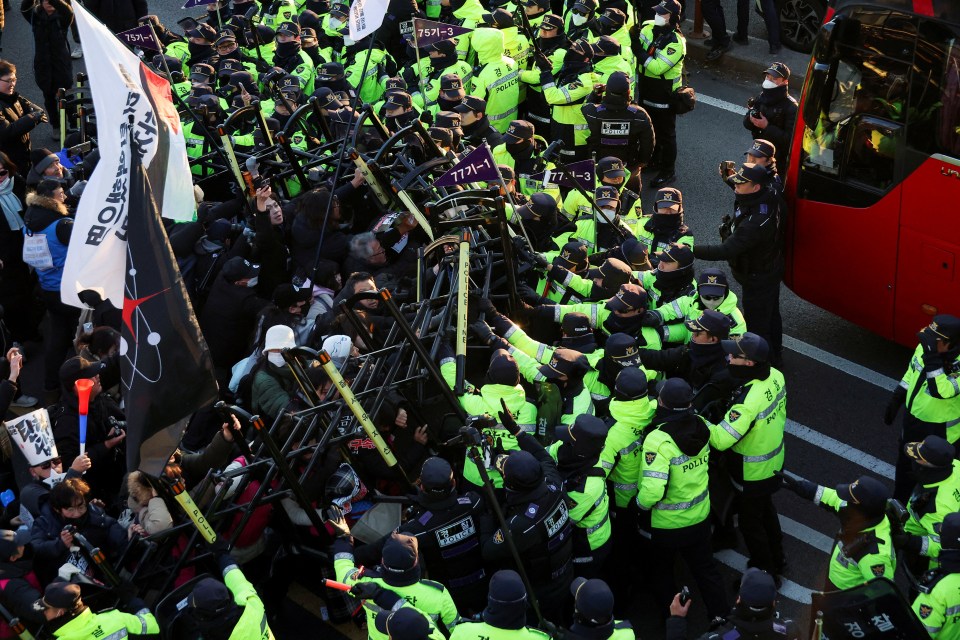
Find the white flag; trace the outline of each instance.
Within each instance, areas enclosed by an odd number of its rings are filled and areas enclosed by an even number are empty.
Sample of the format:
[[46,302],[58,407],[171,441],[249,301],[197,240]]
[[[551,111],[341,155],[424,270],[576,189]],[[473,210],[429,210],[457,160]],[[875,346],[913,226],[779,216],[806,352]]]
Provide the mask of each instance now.
[[140,147],[151,183],[162,187],[155,190],[157,205],[164,217],[180,221],[194,219],[196,210],[192,181],[181,122],[172,102],[169,83],[155,74],[79,3],[73,3],[74,13],[80,33],[98,126],[97,136],[100,158],[79,202],[61,284],[61,298],[66,305],[83,306],[76,294],[87,289],[96,290],[117,308],[122,308],[123,302],[130,159],[129,137],[131,133]]
[[349,12],[349,37],[355,41],[359,41],[369,34],[374,32],[382,25],[389,4],[388,0],[353,0]]

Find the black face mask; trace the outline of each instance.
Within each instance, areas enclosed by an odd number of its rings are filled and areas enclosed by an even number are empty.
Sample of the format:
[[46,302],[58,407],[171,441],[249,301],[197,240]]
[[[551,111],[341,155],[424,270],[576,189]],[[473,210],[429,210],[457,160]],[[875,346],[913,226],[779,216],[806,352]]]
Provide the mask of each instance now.
[[244,16],[247,11],[252,3],[242,3],[238,4],[234,4],[232,11],[232,15],[237,16]]
[[89,510],[81,516],[77,518],[69,518],[63,517],[65,524],[72,525],[79,529],[81,529],[85,526],[89,519]]
[[406,126],[416,117],[416,113],[414,111],[410,111],[397,116],[386,116],[386,125],[392,132],[396,132],[400,129]]
[[952,474],[952,466],[942,467],[931,467],[920,464],[916,461],[911,461],[912,471],[916,474],[919,484],[925,485],[943,481]]
[[652,228],[655,233],[664,233],[677,230],[683,223],[683,214],[666,214],[654,213],[651,217],[651,222]]
[[458,59],[456,55],[447,55],[443,54],[435,57],[430,57],[430,64],[434,70],[444,69],[454,64]]
[[278,58],[288,58],[298,54],[301,50],[301,46],[299,42],[291,41],[292,42],[278,43],[277,42],[275,51]]
[[532,140],[525,139],[515,143],[507,143],[506,146],[508,151],[514,158],[519,159],[531,156],[533,149]]
[[455,101],[448,100],[444,98],[438,96],[438,103],[440,110],[447,111],[452,111],[455,106],[462,103],[459,100]]
[[662,292],[674,289],[689,283],[692,279],[690,270],[686,268],[682,268],[674,271],[662,271],[658,269],[655,274],[656,285]]
[[711,343],[696,343],[691,341],[688,345],[691,361],[694,367],[698,367],[707,364],[721,361],[723,357],[723,348],[721,342]]
[[191,58],[203,58],[207,57],[211,54],[213,49],[212,45],[206,44],[202,44],[188,43],[188,48]]
[[754,379],[754,373],[753,371],[754,367],[743,365],[728,364],[728,369],[731,376],[735,381],[744,382]]

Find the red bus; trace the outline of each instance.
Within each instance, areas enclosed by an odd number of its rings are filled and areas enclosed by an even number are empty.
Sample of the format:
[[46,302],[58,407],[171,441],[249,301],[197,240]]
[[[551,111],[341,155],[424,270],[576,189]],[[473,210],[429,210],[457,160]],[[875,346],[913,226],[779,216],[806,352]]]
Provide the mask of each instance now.
[[787,285],[802,298],[876,333],[912,347],[916,332],[936,313],[960,314],[960,275],[956,258],[960,252],[960,0],[836,0],[818,34],[802,93],[786,180],[790,212],[787,227]]

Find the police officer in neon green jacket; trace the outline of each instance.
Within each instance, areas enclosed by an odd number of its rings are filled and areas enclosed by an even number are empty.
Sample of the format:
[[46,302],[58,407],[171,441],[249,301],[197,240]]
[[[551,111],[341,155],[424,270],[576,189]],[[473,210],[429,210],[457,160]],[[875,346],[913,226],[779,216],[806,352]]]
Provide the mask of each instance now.
[[564,164],[585,158],[587,151],[587,141],[589,130],[585,117],[581,110],[581,106],[592,92],[599,76],[593,72],[590,63],[592,52],[591,45],[584,41],[576,41],[571,43],[564,56],[562,65],[555,75],[552,69],[552,62],[542,55],[535,58],[535,63],[540,71],[539,84],[542,88],[544,98],[551,107],[551,124],[550,139],[555,140],[563,140],[564,146],[559,152]]
[[960,513],[953,512],[946,515],[940,528],[940,539],[942,547],[940,568],[924,579],[926,590],[920,592],[914,601],[912,609],[931,638],[935,640],[960,640],[960,619],[957,614],[960,610]]
[[599,459],[608,429],[602,420],[592,415],[578,415],[573,423],[557,427],[555,432],[557,440],[549,449],[550,455],[556,460],[558,469],[563,479],[563,490],[567,493],[569,514],[574,526],[574,571],[580,577],[598,577],[611,550],[611,525],[609,515],[609,498],[606,487],[605,474]]
[[[502,138],[504,142],[492,148],[492,155],[498,165],[502,164],[511,167],[515,172],[521,193],[529,198],[538,193],[547,193],[552,197],[557,205],[561,202],[560,188],[555,185],[545,186],[542,179],[531,177],[541,173],[548,169],[555,169],[557,165],[541,157],[548,146],[542,137],[536,135],[534,124],[524,120],[512,120],[509,124]],[[487,107],[488,121],[490,111]]]
[[[475,29],[481,22],[482,15],[487,12],[480,0],[439,0],[442,7],[440,18],[441,22],[457,25],[469,29]],[[475,53],[472,49],[472,39],[473,33],[467,33],[455,38],[457,45],[456,49],[459,59],[464,60],[471,64],[475,62],[474,58]]]
[[696,290],[689,294],[678,298],[651,311],[652,321],[661,326],[665,343],[682,344],[689,342],[690,332],[686,323],[695,320],[706,310],[713,310],[724,314],[731,318],[733,325],[728,332],[732,335],[742,335],[747,329],[743,315],[737,306],[738,299],[735,293],[730,289],[726,275],[720,269],[705,269],[698,275]]
[[738,384],[726,406],[723,419],[717,424],[710,424],[710,443],[713,448],[724,453],[728,461],[726,467],[740,496],[737,505],[739,528],[750,555],[749,564],[775,575],[782,573],[784,562],[781,526],[771,497],[782,485],[776,474],[782,470],[784,461],[784,433],[786,421],[786,388],[783,374],[768,363],[769,347],[762,336],[748,332],[741,336],[720,342],[728,358],[728,370],[733,381]]
[[616,378],[609,410],[613,422],[607,434],[601,456],[601,465],[608,476],[614,494],[617,517],[620,510],[626,510],[630,503],[637,495],[640,464],[640,450],[645,432],[656,410],[657,402],[648,396],[648,379],[642,367],[629,367],[621,370]]
[[53,582],[46,587],[43,598],[34,603],[35,609],[42,610],[44,617],[47,621],[44,628],[52,637],[63,640],[88,640],[92,638],[120,638],[157,637],[160,631],[157,621],[145,606],[133,614],[124,613],[113,609],[94,614],[82,601],[80,585],[64,582]]
[[229,553],[221,553],[217,558],[223,577],[223,582],[212,578],[204,578],[194,587],[189,600],[189,613],[202,637],[223,638],[229,640],[273,640],[274,636],[268,625],[267,616],[263,603],[252,584],[247,580]]
[[[524,432],[534,432],[537,420],[537,408],[527,400],[526,393],[520,384],[518,363],[509,353],[496,349],[491,355],[486,377],[486,383],[478,389],[467,384],[464,394],[457,398],[468,414],[476,416],[487,414],[495,419],[494,423],[482,428],[483,435],[493,443],[493,448],[505,452],[519,449],[515,436],[495,421],[498,414],[502,409],[501,400],[505,402]],[[452,350],[448,345],[443,345],[438,355],[442,375],[452,390],[455,386],[456,368]],[[476,486],[482,486],[481,476],[468,455],[464,463],[464,479]],[[493,484],[497,488],[502,487],[502,475],[492,464],[487,470]]]
[[910,441],[919,441],[929,434],[941,435],[955,447],[960,437],[960,318],[945,313],[934,317],[932,322],[918,333],[919,344],[913,354],[908,368],[886,407],[883,421],[888,425],[892,425],[901,406],[906,405],[901,432],[900,451],[897,462],[894,497],[904,502],[917,482],[911,470],[911,461],[903,452],[903,444]]
[[881,481],[869,476],[862,476],[853,482],[837,485],[835,489],[824,487],[807,480],[787,475],[781,475],[784,486],[798,495],[821,506],[838,512],[841,528],[832,552],[825,587],[825,591],[842,590],[858,586],[877,577],[882,577],[893,580],[896,568],[897,558],[891,538],[891,525],[886,513],[887,503],[892,493]]
[[721,616],[729,611],[724,587],[712,553],[710,541],[708,470],[710,431],[705,421],[694,413],[691,407],[692,389],[687,382],[679,378],[672,378],[664,382],[658,394],[658,406],[651,423],[653,427],[643,440],[637,503],[641,511],[641,528],[650,531],[651,551],[647,568],[657,579],[653,589],[665,612],[677,591],[673,575],[676,556],[681,554],[699,586],[709,617]]
[[694,247],[694,239],[690,230],[684,223],[684,216],[682,194],[679,189],[671,188],[659,189],[655,198],[654,211],[651,215],[642,218],[637,232],[637,237],[647,250],[651,257],[652,264],[656,267],[656,254],[668,249],[671,245],[682,244],[690,247]]
[[564,244],[558,252],[550,252],[544,256],[548,258],[553,253],[551,267],[560,267],[562,271],[555,272],[560,276],[559,280],[551,276],[554,272],[552,268],[540,279],[535,290],[538,296],[558,304],[575,304],[583,301],[583,297],[560,280],[565,280],[574,276],[582,277],[586,272],[589,265],[586,245],[580,240],[571,240]]
[[607,421],[612,423],[606,437],[600,459],[602,467],[607,475],[608,490],[614,495],[610,511],[612,523],[612,557],[631,562],[631,566],[610,573],[608,579],[621,602],[630,602],[634,584],[633,560],[637,558],[637,550],[642,543],[635,521],[635,507],[630,507],[637,495],[641,461],[640,455],[644,436],[657,407],[657,401],[649,397],[647,376],[641,368],[629,367],[621,370],[616,378]]
[[491,577],[488,594],[488,605],[481,614],[479,621],[459,623],[450,636],[450,640],[549,640],[550,636],[539,630],[526,626],[528,602],[526,590],[519,574],[512,570],[504,569],[497,572]]
[[603,330],[607,335],[620,332],[636,336],[639,348],[650,349],[661,349],[661,341],[659,333],[653,329],[641,326],[643,315],[647,308],[647,293],[638,284],[626,283],[619,288],[618,292],[604,303],[589,304],[585,303],[570,305],[542,305],[534,310],[533,315],[538,318],[560,322],[567,313],[578,312],[589,316],[591,328]]
[[685,245],[670,247],[657,255],[657,266],[654,270],[642,271],[637,274],[638,279],[648,294],[651,310],[669,304],[675,300],[696,292],[696,285],[694,277],[694,258],[692,250]]
[[487,28],[477,28],[471,36],[471,46],[477,53],[477,66],[471,82],[470,94],[486,100],[487,104],[486,113],[490,123],[498,132],[505,133],[516,118],[520,96],[519,70],[516,62],[505,54],[503,33],[497,29]]
[[[440,583],[421,578],[422,570],[418,556],[418,543],[416,537],[395,533],[383,545],[381,566],[374,568],[368,568],[363,571],[354,564],[353,547],[350,536],[341,535],[336,538],[332,547],[335,574],[338,581],[353,586],[359,583],[371,582],[396,594],[427,615],[436,626],[452,630],[456,624],[459,616],[456,605],[446,588]],[[374,621],[377,611],[366,606],[369,640],[388,640],[377,629]]]
[[910,517],[904,525],[905,540],[895,540],[897,547],[905,550],[909,558],[908,567],[919,576],[929,569],[937,568],[941,547],[940,525],[947,514],[960,511],[960,461],[955,460],[956,448],[940,436],[930,435],[920,442],[906,443],[905,452],[912,460],[918,480],[906,505]]

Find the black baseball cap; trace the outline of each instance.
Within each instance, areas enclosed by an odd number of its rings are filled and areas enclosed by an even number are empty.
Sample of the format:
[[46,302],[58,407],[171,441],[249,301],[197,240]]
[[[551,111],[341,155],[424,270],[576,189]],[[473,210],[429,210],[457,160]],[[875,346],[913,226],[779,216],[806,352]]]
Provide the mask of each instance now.
[[938,338],[948,342],[954,342],[960,339],[960,318],[947,314],[939,314],[934,317],[932,321],[923,331],[930,331],[935,334]]
[[607,583],[600,579],[589,579],[582,577],[576,577],[571,584],[571,593],[574,597],[575,612],[591,626],[603,626],[612,620],[614,608],[614,595]]
[[956,450],[954,446],[942,437],[935,435],[930,435],[918,442],[909,442],[904,444],[904,453],[923,466],[943,468],[952,466]]
[[564,29],[563,19],[556,14],[550,13],[545,14],[540,24],[540,29],[547,30]]
[[617,40],[608,35],[604,35],[592,44],[592,50],[594,57],[606,57],[619,55],[621,52],[621,46]]
[[680,409],[690,407],[694,395],[690,384],[681,378],[674,377],[668,379],[659,385],[658,396],[659,399],[665,407],[673,409]]
[[947,515],[942,522],[939,534],[941,547],[945,550],[949,549],[953,550],[960,549],[960,512],[952,512]]
[[62,385],[72,388],[73,384],[78,380],[83,379],[89,379],[101,374],[105,366],[105,362],[99,361],[94,362],[85,359],[80,356],[75,356],[68,359],[60,366],[59,373],[59,377]]
[[440,94],[445,98],[449,100],[462,100],[466,94],[460,76],[455,73],[441,75],[440,82]]
[[618,293],[606,302],[606,309],[613,311],[627,312],[646,309],[648,297],[646,292],[641,286],[634,284],[628,283],[620,286]]
[[413,606],[404,606],[395,610],[380,610],[375,618],[375,625],[378,631],[392,640],[428,640],[431,635],[431,629],[425,615]]
[[453,147],[453,134],[450,129],[442,127],[430,127],[427,131],[430,136],[439,146],[449,148]]
[[782,78],[789,78],[791,73],[789,68],[784,62],[774,62],[763,72],[766,74],[775,75]]
[[461,103],[455,106],[453,110],[458,113],[474,112],[481,113],[485,113],[487,106],[486,100],[472,95],[465,95]]
[[555,258],[554,263],[573,271],[577,271],[587,267],[588,261],[588,253],[586,244],[579,240],[570,240],[564,244],[560,252]]
[[410,108],[412,105],[412,98],[409,93],[397,90],[391,93],[384,105],[385,109]]
[[694,259],[693,251],[686,245],[672,245],[658,254],[660,262],[675,262],[679,264],[679,268],[686,268],[693,265]]
[[236,282],[242,279],[257,277],[260,270],[260,265],[251,262],[239,256],[236,256],[229,259],[220,270],[225,279],[231,282]]
[[683,204],[682,193],[679,189],[669,187],[658,190],[655,199],[655,206],[658,208],[665,208],[674,206],[678,206],[682,209]]
[[316,77],[319,80],[328,81],[344,77],[345,73],[343,65],[338,62],[328,62],[321,65],[317,72]]
[[723,340],[728,338],[729,332],[733,325],[732,319],[721,312],[713,310],[705,310],[700,316],[695,319],[688,320],[684,323],[691,332],[700,331],[704,331]]
[[731,339],[721,341],[725,353],[745,358],[755,362],[766,362],[769,354],[769,347],[767,341],[762,337],[757,334],[750,332],[746,332],[740,336],[736,336]]
[[605,185],[597,187],[594,194],[595,203],[599,206],[605,203],[619,202],[619,193],[618,189],[612,186]]
[[585,456],[598,454],[603,447],[609,429],[602,419],[592,415],[584,413],[577,416],[572,424],[566,425],[559,425],[555,427],[556,438],[566,445],[571,445],[575,453]]
[[739,597],[741,603],[752,608],[763,608],[772,607],[777,597],[777,590],[774,577],[768,573],[753,566],[745,571],[740,584]]
[[514,17],[510,12],[503,8],[499,8],[490,13],[485,13],[481,15],[481,21],[484,26],[500,29],[506,29],[515,26]]
[[553,380],[558,379],[562,376],[571,376],[581,371],[585,371],[589,366],[583,354],[575,350],[563,348],[556,348],[554,352],[553,356],[548,363],[540,365],[538,369],[539,373],[549,380]]
[[507,131],[503,135],[505,143],[518,142],[522,140],[532,139],[535,133],[535,128],[533,124],[525,120],[513,120],[508,127]]
[[434,121],[435,126],[447,128],[453,130],[461,130],[461,120],[460,113],[453,111],[441,111],[436,114]]
[[597,161],[597,173],[606,177],[625,177],[626,173],[622,159],[615,156],[606,156]]
[[729,289],[729,284],[726,276],[720,269],[704,269],[697,278],[698,286],[697,288],[700,295],[713,296],[725,296]]
[[50,583],[46,588],[42,598],[34,602],[33,609],[38,612],[42,612],[47,608],[64,609],[69,611],[73,611],[80,607],[82,603],[81,598],[81,587],[77,584],[59,581]]
[[561,324],[561,328],[563,336],[570,337],[578,337],[586,335],[592,331],[589,318],[586,314],[575,312],[569,312],[563,318]]
[[617,399],[626,401],[635,400],[646,397],[648,393],[649,387],[647,379],[643,369],[636,367],[624,367],[617,375],[614,389]]
[[216,74],[216,71],[213,66],[205,63],[197,63],[190,67],[190,81],[203,84],[209,83]]
[[679,15],[681,11],[680,3],[675,0],[662,0],[654,9],[656,13],[663,15]]
[[771,179],[770,171],[765,167],[752,163],[747,162],[743,164],[739,171],[729,176],[728,180],[734,184],[744,184],[750,182],[765,185],[769,183]]
[[837,485],[835,489],[840,499],[844,500],[849,506],[858,506],[867,512],[879,515],[884,512],[887,502],[893,493],[880,481],[872,477],[863,475],[854,482]]
[[276,30],[276,35],[285,35],[297,37],[301,36],[301,30],[299,24],[291,21],[287,21],[280,24]]
[[552,195],[542,192],[538,192],[531,195],[527,204],[516,209],[516,214],[525,220],[538,219],[548,217],[557,210],[557,203]]
[[752,145],[743,154],[757,157],[772,158],[776,153],[776,149],[774,144],[764,139],[754,139]]
[[636,339],[631,335],[624,333],[614,333],[608,337],[604,347],[605,355],[609,356],[618,364],[622,367],[639,367],[641,363]]

